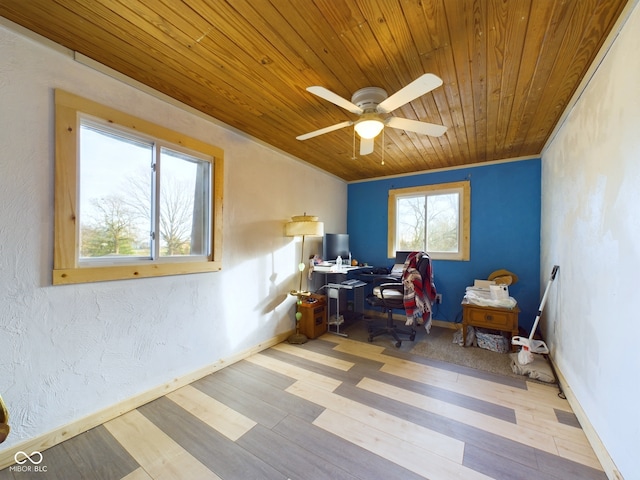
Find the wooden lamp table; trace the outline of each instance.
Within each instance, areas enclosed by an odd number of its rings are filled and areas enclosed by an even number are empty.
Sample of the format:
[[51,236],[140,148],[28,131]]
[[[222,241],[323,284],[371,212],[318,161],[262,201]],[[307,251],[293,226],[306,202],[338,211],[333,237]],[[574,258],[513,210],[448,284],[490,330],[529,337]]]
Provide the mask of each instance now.
[[512,337],[518,335],[518,315],[520,311],[517,305],[512,308],[504,308],[489,306],[482,306],[471,303],[465,298],[462,302],[463,312],[463,330],[462,332],[463,344],[466,345],[467,326],[472,326],[510,332]]
[[310,339],[314,339],[328,331],[327,328],[326,297],[322,295],[313,294],[305,298],[298,306],[298,311],[303,313],[299,323],[299,327],[300,333],[304,334]]

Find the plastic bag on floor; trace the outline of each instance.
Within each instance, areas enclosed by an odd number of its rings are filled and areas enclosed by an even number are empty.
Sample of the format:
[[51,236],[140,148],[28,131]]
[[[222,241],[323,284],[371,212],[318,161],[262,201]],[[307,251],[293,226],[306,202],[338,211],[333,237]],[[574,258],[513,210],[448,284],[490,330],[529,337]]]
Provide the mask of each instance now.
[[523,365],[518,360],[518,353],[510,353],[511,363],[511,367],[513,372],[518,375],[524,375],[539,381],[549,383],[554,383],[556,380],[548,360],[541,355],[537,354],[533,354],[534,358],[532,362]]
[[[465,344],[468,347],[474,345],[476,339],[475,328],[472,326],[467,326],[467,336]],[[460,345],[458,346],[463,346],[462,335],[462,327],[454,332],[453,339],[453,343]]]

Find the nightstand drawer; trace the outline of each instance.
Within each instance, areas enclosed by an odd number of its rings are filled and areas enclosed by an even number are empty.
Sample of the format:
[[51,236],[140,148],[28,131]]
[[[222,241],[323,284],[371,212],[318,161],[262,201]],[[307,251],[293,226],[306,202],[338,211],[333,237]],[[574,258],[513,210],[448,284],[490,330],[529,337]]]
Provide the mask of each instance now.
[[511,309],[482,306],[469,303],[465,296],[462,303],[463,311],[463,338],[467,338],[466,334],[468,326],[478,327],[509,332],[513,336],[518,335],[518,315],[520,311],[517,305]]
[[469,314],[469,320],[467,323],[480,327],[493,328],[498,330],[503,328],[511,330],[513,323],[513,314],[505,313],[494,311],[488,311],[470,308],[468,312]]

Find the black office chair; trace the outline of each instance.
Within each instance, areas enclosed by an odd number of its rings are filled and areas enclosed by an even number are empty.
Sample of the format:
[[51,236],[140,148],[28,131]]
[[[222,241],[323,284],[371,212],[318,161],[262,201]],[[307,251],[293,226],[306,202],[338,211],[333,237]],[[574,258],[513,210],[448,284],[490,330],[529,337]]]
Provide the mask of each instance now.
[[368,296],[366,300],[371,306],[383,309],[387,314],[386,326],[375,328],[373,324],[369,325],[368,330],[368,341],[372,342],[374,338],[380,335],[391,335],[396,341],[395,345],[398,349],[402,345],[402,340],[398,335],[409,335],[409,340],[414,341],[417,331],[413,328],[400,328],[395,325],[393,318],[393,309],[404,309],[404,287],[400,278],[390,276],[376,278],[373,283],[374,287],[373,294]]

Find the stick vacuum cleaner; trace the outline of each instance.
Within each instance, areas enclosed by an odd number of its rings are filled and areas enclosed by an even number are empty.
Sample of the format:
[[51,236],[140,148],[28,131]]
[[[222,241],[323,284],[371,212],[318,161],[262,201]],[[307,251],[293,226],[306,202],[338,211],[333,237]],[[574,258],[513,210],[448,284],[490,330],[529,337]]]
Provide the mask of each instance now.
[[549,350],[544,341],[532,339],[536,330],[552,283],[560,266],[555,265],[552,270],[550,278],[548,282],[544,293],[529,337],[514,336],[512,339],[512,345],[518,345],[522,347],[518,355],[518,362],[523,365],[533,362],[534,358],[533,354],[548,354]]

